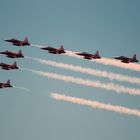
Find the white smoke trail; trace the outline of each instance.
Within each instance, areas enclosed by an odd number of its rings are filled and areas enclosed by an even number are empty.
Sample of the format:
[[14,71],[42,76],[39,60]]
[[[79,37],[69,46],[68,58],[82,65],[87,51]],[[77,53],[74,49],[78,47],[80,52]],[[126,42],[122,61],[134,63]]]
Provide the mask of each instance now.
[[30,44],[30,46],[40,48],[45,47],[40,45],[35,44]]
[[54,79],[61,80],[67,82],[69,82],[81,85],[92,87],[100,88],[108,90],[114,91],[118,93],[126,93],[132,95],[140,95],[140,89],[130,88],[115,84],[111,83],[103,83],[99,81],[92,81],[87,79],[77,78],[70,76],[61,75],[53,73],[39,71],[30,69],[25,69],[25,68],[22,70],[26,70],[42,76],[45,77],[51,78]]
[[65,52],[64,55],[76,58],[84,60],[83,59],[83,57],[76,54],[76,53],[80,53],[78,52],[77,52],[65,50],[66,54]]
[[26,88],[22,87],[13,86],[12,84],[13,88],[14,88],[22,90],[29,92],[30,90]]
[[140,85],[140,78],[132,77],[125,75],[114,73],[106,71],[96,70],[98,69],[85,68],[80,66],[69,64],[59,63],[54,61],[46,60],[37,58],[29,57],[25,57],[31,59],[38,62],[42,64],[53,66],[66,69],[69,70],[70,70],[83,73],[92,75],[102,77],[107,78],[111,80],[125,81],[126,82],[134,84]]
[[139,117],[140,117],[140,110],[132,109],[126,107],[114,105],[109,104],[105,104],[97,101],[88,100],[80,98],[73,97],[64,95],[57,93],[53,93],[49,96],[52,98],[56,100],[61,100],[67,102],[69,102],[82,105],[88,106],[92,108],[94,108],[106,110],[115,112],[124,114],[133,115]]
[[[103,57],[100,59],[89,60],[97,63],[105,64],[103,65],[109,65],[119,67],[119,68],[132,70],[140,72],[140,64],[132,63],[128,63],[130,64],[123,63],[120,61],[109,58],[105,58]],[[76,58],[83,59],[83,57],[75,54],[79,52],[77,52],[65,50],[67,52],[62,55],[65,55],[70,56]],[[32,44],[31,45],[31,46],[39,48],[46,47],[44,46]]]
[[98,60],[100,59],[96,60],[98,59],[94,60],[94,61],[98,63],[100,63],[106,65],[110,65],[115,66],[120,68],[132,70],[140,72],[140,64],[132,63],[127,63],[129,64],[125,63],[122,63],[121,61],[113,59],[107,58],[101,58],[103,59]]
[[[89,60],[97,63],[105,64],[103,65],[109,65],[119,67],[119,68],[132,70],[140,72],[140,64],[132,63],[127,63],[129,64],[123,63],[121,61],[109,58],[105,58],[103,57],[100,59]],[[76,53],[78,52],[69,51],[66,51],[66,53],[64,55],[70,56],[76,58],[82,59],[84,58],[75,54]]]

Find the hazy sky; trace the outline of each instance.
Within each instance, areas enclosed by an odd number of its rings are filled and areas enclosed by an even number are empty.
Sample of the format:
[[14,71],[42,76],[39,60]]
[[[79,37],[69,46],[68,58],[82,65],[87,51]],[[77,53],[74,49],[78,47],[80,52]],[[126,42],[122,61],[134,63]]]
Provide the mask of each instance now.
[[[73,140],[101,140],[105,139],[110,140],[140,140],[140,118],[138,117],[111,112],[103,110],[94,109],[84,106],[60,101],[56,101],[50,98],[50,93],[55,92],[61,93],[70,96],[99,101],[99,102],[108,103],[115,105],[119,105],[140,110],[140,96],[132,96],[125,94],[118,94],[114,91],[109,91],[104,89],[84,86],[53,79],[49,79],[21,69],[22,70],[5,71],[0,69],[0,82],[4,82],[8,79],[10,79],[12,84],[17,87],[24,87],[30,90],[29,92],[19,89],[14,88],[4,89],[0,89],[0,139],[3,140]],[[8,50],[17,52],[20,48],[12,45],[3,41],[3,39],[16,38],[23,40],[27,36],[32,44],[36,44],[45,46],[50,45],[54,47],[59,47],[62,43],[66,50],[79,51],[83,52],[84,51],[93,53],[97,50],[99,50],[101,56],[111,58],[115,56],[125,55],[131,57],[135,52],[139,60],[140,58],[140,0],[58,0],[23,0],[14,0],[10,1],[6,0],[1,0],[0,3],[0,50],[3,51]],[[50,54],[38,48],[29,46],[24,46],[22,50],[25,56],[40,58],[69,64],[77,65],[84,67],[118,73],[140,78],[140,72],[118,68],[113,66],[108,66],[86,60],[82,60],[62,55],[56,55]],[[7,63],[12,63],[16,60],[19,67],[24,68],[29,68],[35,70],[45,71],[64,75],[78,77],[91,80],[98,80],[104,83],[108,83],[111,82],[132,88],[140,88],[138,85],[124,82],[112,81],[108,79],[63,69],[44,65],[27,58],[21,59],[10,59],[0,54],[0,61]]]

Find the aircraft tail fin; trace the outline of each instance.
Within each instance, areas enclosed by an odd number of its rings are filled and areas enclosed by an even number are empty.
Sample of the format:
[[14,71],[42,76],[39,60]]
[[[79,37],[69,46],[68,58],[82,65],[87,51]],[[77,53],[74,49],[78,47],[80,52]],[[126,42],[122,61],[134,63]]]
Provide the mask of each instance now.
[[7,80],[6,84],[10,85],[10,80]]
[[13,66],[17,67],[15,66],[17,66],[16,60],[13,64]]
[[20,54],[22,54],[22,51],[20,50],[17,52]]
[[137,60],[136,54],[134,54],[132,58],[132,59]]
[[25,37],[24,42],[29,43],[28,39],[29,38]]
[[99,56],[99,51],[97,50],[95,54],[97,56]]
[[62,50],[64,50],[64,48],[62,44],[59,49]]

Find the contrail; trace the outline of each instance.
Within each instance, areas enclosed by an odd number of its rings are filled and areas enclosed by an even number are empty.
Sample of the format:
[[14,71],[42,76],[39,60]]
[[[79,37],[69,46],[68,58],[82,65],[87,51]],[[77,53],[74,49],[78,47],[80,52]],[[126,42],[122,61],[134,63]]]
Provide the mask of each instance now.
[[87,68],[76,65],[61,63],[53,61],[47,60],[37,58],[29,57],[25,57],[31,59],[38,62],[42,64],[53,66],[65,69],[74,71],[79,72],[86,74],[97,76],[110,79],[111,80],[115,80],[122,81],[134,84],[140,85],[140,78],[132,77],[129,76],[116,73],[109,72],[107,71],[103,71],[95,69]]
[[82,98],[78,98],[64,95],[56,93],[53,93],[49,96],[52,98],[56,100],[64,101],[67,102],[71,102],[71,103],[83,105],[88,106],[92,108],[102,109],[104,110],[111,111],[119,113],[131,115],[135,116],[140,117],[140,110],[132,109],[126,107],[114,105],[109,104],[105,104],[97,101],[87,100]]
[[[132,63],[128,63],[130,64],[123,63],[120,61],[109,58],[106,58],[102,57],[101,59],[97,59],[91,60],[90,61],[103,64],[105,65],[109,65],[119,67],[119,68],[132,70],[140,72],[140,64]],[[64,55],[70,56],[76,58],[82,59],[84,58],[75,54],[76,53],[78,52],[69,51],[66,51],[66,53]]]
[[124,86],[111,83],[103,83],[99,81],[94,81],[86,79],[72,77],[72,76],[59,75],[59,74],[52,73],[40,71],[30,69],[26,69],[24,68],[23,70],[29,71],[42,76],[45,77],[51,78],[54,79],[61,80],[65,82],[69,82],[81,85],[92,87],[100,88],[112,91],[114,91],[118,93],[126,93],[132,95],[140,95],[140,89],[130,88]]

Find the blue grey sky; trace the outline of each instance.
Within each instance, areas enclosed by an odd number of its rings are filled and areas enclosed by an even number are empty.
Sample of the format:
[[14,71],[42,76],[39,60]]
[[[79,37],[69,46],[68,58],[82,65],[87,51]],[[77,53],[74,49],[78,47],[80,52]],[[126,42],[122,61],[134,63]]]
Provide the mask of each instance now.
[[[24,87],[30,89],[30,92],[14,88],[8,89],[0,89],[0,139],[3,140],[47,140],[101,140],[105,139],[110,140],[140,140],[140,118],[136,117],[97,109],[93,109],[88,107],[64,102],[56,101],[49,97],[51,92],[57,92],[71,96],[93,100],[96,100],[105,103],[110,103],[116,105],[127,106],[125,107],[140,109],[140,97],[127,95],[117,94],[113,91],[109,91],[97,88],[83,86],[52,79],[50,79],[22,70],[5,71],[0,69],[0,82],[3,82],[10,78],[12,84],[18,87]],[[85,51],[93,53],[97,50],[99,50],[102,57],[110,57],[122,55],[131,56],[136,53],[139,60],[140,58],[140,0],[58,0],[23,0],[1,0],[0,3],[0,50],[18,51],[20,48],[12,45],[3,41],[3,39],[15,38],[22,39],[27,36],[32,44],[45,45],[50,45],[54,47],[59,47],[62,43],[66,50],[79,51]],[[28,46],[21,48],[26,56],[35,57],[70,64],[80,65],[80,66],[115,72],[122,74],[126,74],[130,76],[140,77],[140,73],[111,66],[107,66],[86,60],[82,60],[62,55],[53,55],[34,47]],[[65,75],[86,78],[84,79],[97,80],[107,83],[112,81],[107,79],[53,67],[40,64],[27,58],[13,60],[0,55],[0,61],[8,63],[12,63],[16,60],[20,67],[56,73]],[[140,88],[139,86],[123,82],[113,81],[116,84],[118,84],[133,88]]]

